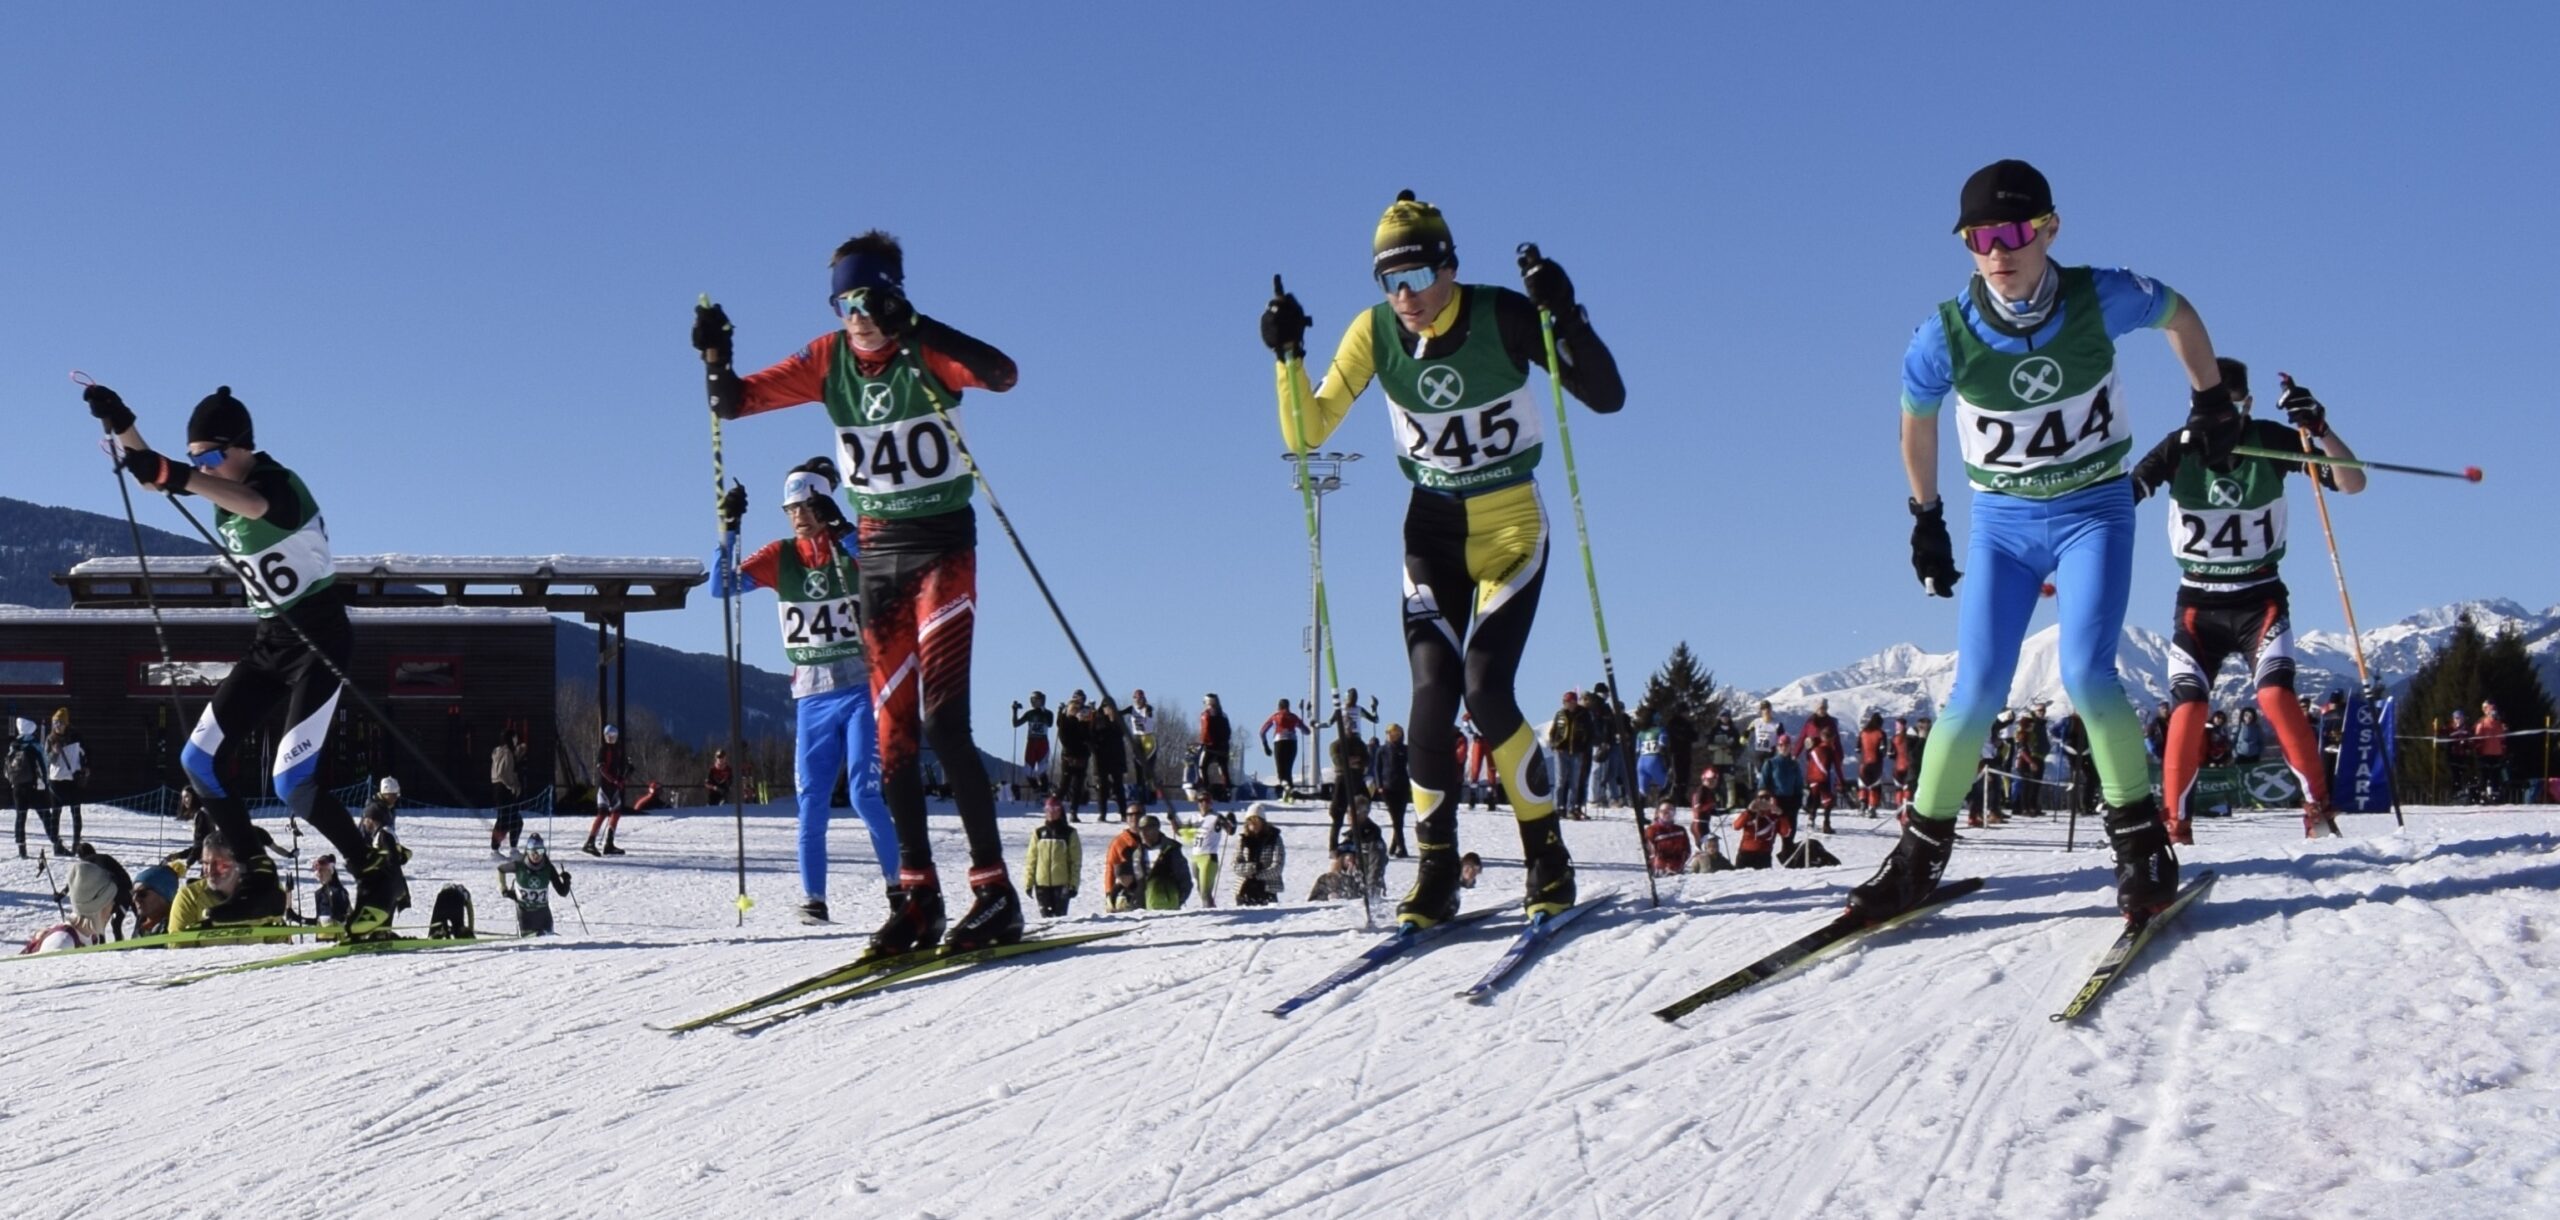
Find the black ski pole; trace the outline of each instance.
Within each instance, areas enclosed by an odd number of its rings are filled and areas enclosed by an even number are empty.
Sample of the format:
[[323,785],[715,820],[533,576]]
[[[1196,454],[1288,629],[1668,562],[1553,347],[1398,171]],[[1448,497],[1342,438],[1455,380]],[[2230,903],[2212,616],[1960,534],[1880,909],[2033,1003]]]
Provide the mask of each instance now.
[[48,851],[40,850],[38,857],[40,875],[57,908],[58,915],[68,924],[69,920],[68,913],[63,901],[64,895],[63,891],[54,885],[50,876],[49,865],[50,856]]
[[[164,618],[156,602],[156,594],[148,563],[147,552],[118,454],[122,446],[115,440],[115,429],[106,421],[100,420],[108,438],[101,447],[110,459],[110,476],[118,488],[140,572],[139,586],[152,619],[157,645],[163,661],[163,686],[167,693],[173,716],[171,732],[182,732],[187,722],[177,692],[178,675],[166,634]],[[86,373],[73,369],[69,379],[86,389],[97,384]],[[181,767],[181,783],[187,782]]]

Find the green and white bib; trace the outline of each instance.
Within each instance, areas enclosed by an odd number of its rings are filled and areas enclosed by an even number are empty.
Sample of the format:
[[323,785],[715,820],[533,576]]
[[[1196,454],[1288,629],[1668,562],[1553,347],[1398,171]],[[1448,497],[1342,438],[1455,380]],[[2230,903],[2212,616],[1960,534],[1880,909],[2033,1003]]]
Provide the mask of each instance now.
[[2273,568],[2284,556],[2287,532],[2286,467],[2268,459],[2240,458],[2230,472],[2213,472],[2191,455],[2180,459],[2169,485],[2171,510],[2167,517],[2172,551],[2189,581],[2222,581],[2259,575]]
[[820,666],[864,656],[859,620],[859,588],[855,567],[841,546],[835,547],[829,564],[812,568],[802,563],[795,541],[785,540],[777,549],[778,608],[786,656],[796,666]]
[[890,519],[930,517],[965,507],[973,492],[971,476],[954,434],[934,405],[937,394],[955,427],[959,416],[959,392],[937,382],[929,390],[922,380],[931,376],[909,350],[901,352],[876,378],[863,375],[848,337],[839,332],[831,338],[838,347],[824,386],[823,403],[837,431],[840,468],[846,479],[848,497],[859,516]]
[[1665,746],[1665,730],[1658,728],[1648,728],[1637,732],[1637,753],[1641,756],[1655,756],[1663,753]]
[[1377,380],[1388,397],[1399,463],[1407,477],[1427,491],[1471,495],[1530,479],[1542,453],[1543,425],[1523,367],[1516,366],[1503,346],[1496,320],[1496,288],[1464,285],[1471,324],[1466,340],[1450,355],[1429,360],[1415,359],[1392,307],[1382,302],[1370,311]]
[[1974,488],[2032,499],[2052,499],[2120,475],[2132,444],[2131,432],[2120,416],[2113,340],[2108,337],[2092,274],[2088,267],[2060,268],[2064,322],[2054,339],[2035,351],[2015,354],[1993,350],[1963,319],[1959,301],[1947,301],[1938,307],[1952,362],[1958,433],[1968,476]]
[[[261,519],[242,516],[217,507],[214,524],[226,550],[226,558],[243,583],[251,609],[262,619],[276,616],[334,582],[333,558],[320,508],[303,481],[289,470],[282,471],[300,507],[300,526],[288,530]],[[259,462],[272,464],[273,459],[260,455]]]

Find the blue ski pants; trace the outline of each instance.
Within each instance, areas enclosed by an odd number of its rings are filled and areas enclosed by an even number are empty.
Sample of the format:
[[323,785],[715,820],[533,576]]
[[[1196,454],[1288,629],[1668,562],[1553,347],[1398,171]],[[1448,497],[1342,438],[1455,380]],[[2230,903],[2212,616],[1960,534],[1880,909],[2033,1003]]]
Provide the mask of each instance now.
[[897,835],[882,794],[876,726],[869,690],[858,687],[806,696],[796,702],[795,784],[798,816],[798,863],[804,895],[823,900],[827,892],[827,837],[831,798],[837,775],[847,775],[851,806],[864,822],[884,878],[895,885],[899,860]]

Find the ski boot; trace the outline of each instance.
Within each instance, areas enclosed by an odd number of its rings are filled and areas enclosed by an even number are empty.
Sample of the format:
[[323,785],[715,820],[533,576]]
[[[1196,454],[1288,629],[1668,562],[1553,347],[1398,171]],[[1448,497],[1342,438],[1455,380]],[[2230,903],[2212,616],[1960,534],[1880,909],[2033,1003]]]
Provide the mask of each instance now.
[[2186,846],[2193,846],[2192,827],[2192,819],[2181,816],[2168,816],[2164,810],[2163,824],[2169,842],[2175,845]]
[[1576,883],[1573,865],[1561,838],[1560,826],[1553,815],[1520,824],[1527,878],[1524,911],[1532,919],[1558,914],[1576,903]]
[[1413,885],[1396,909],[1400,924],[1416,929],[1427,928],[1454,918],[1460,909],[1460,871],[1459,854],[1454,844],[1437,844],[1422,841]]
[[901,870],[899,889],[892,891],[889,918],[870,938],[864,958],[888,957],[934,946],[941,940],[946,926],[945,911],[937,877],[932,870]]
[[2342,832],[2337,822],[2333,808],[2325,800],[2306,803],[2304,814],[2305,838],[2312,839],[2341,836]]
[[409,906],[409,896],[402,868],[409,856],[407,849],[394,843],[375,845],[356,866],[357,891],[348,917],[346,939],[353,940],[388,938],[394,913]]
[[628,854],[616,845],[612,834],[608,832],[599,854],[606,856],[618,856]]
[[972,868],[969,877],[974,900],[971,908],[960,921],[951,925],[941,943],[946,955],[1019,942],[1024,936],[1025,920],[1018,891],[1001,865],[984,868]]
[[580,850],[592,856],[600,856],[604,854],[599,848],[594,838],[590,836],[584,843]]
[[2105,808],[2103,816],[2113,850],[2120,911],[2133,923],[2144,923],[2173,902],[2178,888],[2178,862],[2171,849],[2167,829],[2162,825],[2155,799],[2148,797],[2125,806]]
[[805,925],[824,925],[830,923],[829,912],[826,902],[821,898],[812,897],[804,900],[797,908],[797,914],[801,923]]
[[274,923],[286,912],[287,902],[273,861],[264,851],[254,851],[239,861],[239,877],[230,895],[207,911],[208,923],[215,925],[248,925]]
[[1853,889],[1848,901],[1848,915],[1869,922],[1880,922],[1909,911],[1923,903],[1940,881],[1955,840],[1953,820],[1939,821],[1923,818],[1906,809],[1901,836],[1876,873],[1866,882]]
[[1977,810],[1967,815],[1966,824],[1968,828],[1980,829],[1986,825],[1984,815]]

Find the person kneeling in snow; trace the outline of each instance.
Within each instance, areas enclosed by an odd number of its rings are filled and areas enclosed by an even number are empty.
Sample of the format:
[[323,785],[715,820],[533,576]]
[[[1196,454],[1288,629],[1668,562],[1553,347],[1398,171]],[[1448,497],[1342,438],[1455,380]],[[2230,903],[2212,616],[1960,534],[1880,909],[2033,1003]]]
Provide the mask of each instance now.
[[1275,905],[1285,885],[1285,850],[1278,828],[1257,811],[1246,816],[1236,843],[1232,870],[1239,883],[1235,898],[1237,906]]
[[551,892],[567,897],[571,889],[571,875],[551,861],[542,835],[527,836],[523,852],[498,869],[502,893],[516,904],[518,933],[530,936],[550,935],[555,929],[549,902]]
[[1337,844],[1332,857],[1333,867],[1315,882],[1309,894],[1309,901],[1324,902],[1364,899],[1366,895],[1358,853],[1350,843]]
[[117,891],[113,877],[107,870],[86,860],[76,860],[69,865],[65,890],[61,897],[68,905],[68,920],[38,933],[27,942],[21,953],[32,954],[99,944],[105,939],[108,922],[115,909]]
[[1773,850],[1782,832],[1783,819],[1776,795],[1764,787],[1746,809],[1736,815],[1733,824],[1740,837],[1734,859],[1735,868],[1764,869],[1771,867]]
[[1658,876],[1673,876],[1685,871],[1691,851],[1690,833],[1676,821],[1676,806],[1666,798],[1661,803],[1654,819],[1646,831],[1651,871]]

